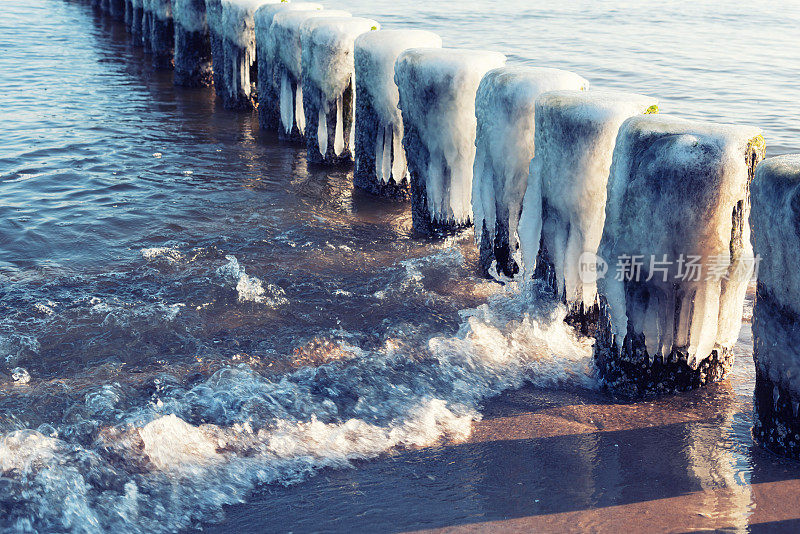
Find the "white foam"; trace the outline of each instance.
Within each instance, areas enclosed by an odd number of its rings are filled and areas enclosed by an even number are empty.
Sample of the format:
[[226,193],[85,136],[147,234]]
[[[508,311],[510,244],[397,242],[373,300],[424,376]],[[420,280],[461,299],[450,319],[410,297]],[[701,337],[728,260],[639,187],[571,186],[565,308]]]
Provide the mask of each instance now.
[[69,530],[151,532],[183,531],[199,520],[217,517],[223,505],[241,502],[258,484],[298,482],[323,467],[350,467],[353,460],[373,458],[393,448],[432,446],[444,439],[459,441],[469,436],[472,421],[480,418],[479,408],[485,399],[529,381],[542,387],[567,383],[593,387],[591,346],[563,323],[565,309],[512,285],[478,308],[462,311],[463,322],[456,335],[441,335],[429,339],[388,337],[379,349],[368,351],[339,341],[333,350],[343,355],[317,367],[307,367],[272,378],[259,375],[246,365],[223,368],[193,387],[157,387],[152,402],[123,411],[125,390],[111,385],[86,398],[83,423],[99,430],[92,450],[32,431],[17,431],[5,435],[0,442],[0,468],[25,492],[5,495],[16,521],[27,522],[40,530]]
[[562,89],[585,90],[589,83],[577,74],[553,68],[503,67],[488,72],[482,79],[477,91],[476,100],[477,129],[476,134],[476,153],[473,175],[472,204],[476,243],[480,248],[484,223],[487,230],[490,244],[494,245],[497,218],[501,216],[508,227],[509,247],[512,252],[518,249],[517,228],[522,206],[523,197],[527,188],[530,163],[534,156],[535,106],[536,97],[545,92]]
[[[419,168],[420,178],[425,180],[428,207],[432,221],[461,224],[470,222],[472,217],[471,199],[476,130],[475,97],[479,83],[484,74],[490,70],[505,65],[505,55],[495,52],[447,48],[414,48],[400,54],[395,66],[395,82],[398,86],[404,129],[412,128],[419,134],[420,140],[430,157],[425,168]],[[410,165],[414,167],[417,147],[410,147],[404,139],[404,144]],[[426,165],[420,161],[417,166]]]
[[30,382],[31,378],[29,373],[26,369],[21,367],[18,367],[13,369],[11,373],[13,381],[19,384],[26,384]]
[[170,247],[152,247],[150,248],[145,248],[140,251],[143,258],[149,261],[158,260],[162,259],[168,263],[175,264],[185,259],[185,256],[178,249]]
[[174,23],[181,26],[188,32],[204,32],[208,29],[206,21],[206,10],[204,0],[172,0],[172,8]]
[[229,283],[233,283],[238,295],[238,301],[243,302],[249,301],[263,304],[270,307],[278,307],[288,303],[283,289],[273,284],[266,284],[258,278],[247,274],[235,256],[228,255],[225,259],[229,262],[217,270],[217,274],[222,277]]

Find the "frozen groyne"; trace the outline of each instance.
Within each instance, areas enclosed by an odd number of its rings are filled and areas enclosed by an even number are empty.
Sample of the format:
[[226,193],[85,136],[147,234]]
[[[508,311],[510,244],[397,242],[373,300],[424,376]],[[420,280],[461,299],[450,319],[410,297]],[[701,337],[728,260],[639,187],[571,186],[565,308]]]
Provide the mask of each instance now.
[[649,115],[629,118],[620,128],[608,182],[605,224],[599,250],[600,264],[607,266],[610,272],[598,279],[600,313],[594,359],[601,377],[610,388],[627,395],[681,391],[722,379],[732,364],[732,348],[738,337],[746,288],[754,265],[748,218],[750,210],[749,185],[758,162],[764,157],[765,145],[759,129],[753,127],[720,125],[689,121],[669,116]]
[[506,60],[504,55],[496,52],[448,48],[414,48],[401,53],[395,65],[395,81],[399,90],[399,103],[404,127],[403,146],[406,152],[411,180],[412,219],[414,230],[420,233],[449,231],[470,225],[472,218],[471,199],[476,130],[475,99],[480,80],[489,70],[503,66]]
[[605,216],[607,183],[617,136],[621,124],[630,117],[657,111],[657,99],[637,94],[620,92],[560,90],[542,94],[536,101],[535,140],[535,156],[531,163],[519,229],[522,257],[525,270],[551,287],[558,298],[568,305],[570,322],[578,323],[584,332],[588,334],[596,318],[596,286],[594,281],[581,276],[581,260],[596,255],[602,233]]
[[286,44],[277,41],[273,42],[271,32],[272,24],[276,14],[286,11],[315,11],[323,9],[321,4],[306,2],[282,2],[275,4],[266,4],[259,7],[254,14],[254,23],[256,39],[257,77],[257,90],[259,97],[258,108],[259,124],[262,129],[277,132],[280,125],[280,104],[281,78],[278,66],[279,49]]
[[193,87],[209,86],[213,83],[210,39],[206,19],[206,9],[205,0],[173,0],[173,14],[175,41],[174,48],[174,82],[178,85]]
[[800,155],[795,154],[767,159],[759,165],[752,186],[752,212],[750,216],[755,253],[759,259],[757,293],[753,319],[753,330],[755,341],[754,357],[756,369],[754,437],[772,451],[800,459],[800,420],[797,415],[800,404],[800,268]]
[[406,49],[424,47],[435,48],[443,46],[441,38],[432,32],[420,30],[382,30],[364,33],[355,40],[355,70],[356,92],[355,129],[355,160],[354,181],[355,185],[372,193],[390,198],[405,199],[409,196],[409,184],[405,151],[402,146],[403,132],[402,118],[398,107],[399,95],[394,78],[396,59]]
[[306,125],[305,135],[309,162],[335,164],[352,160],[354,143],[355,80],[354,47],[355,39],[361,34],[380,29],[380,24],[375,20],[357,17],[321,17],[308,20],[301,29],[301,65],[303,94],[302,99]]
[[477,131],[476,136],[476,154],[473,174],[472,201],[476,243],[480,250],[480,269],[486,276],[491,272],[508,276],[514,276],[519,270],[517,254],[519,248],[517,229],[524,195],[527,188],[530,163],[534,156],[535,104],[537,97],[545,92],[557,90],[583,90],[589,86],[586,80],[571,72],[549,68],[502,67],[488,72],[481,81],[476,94]]

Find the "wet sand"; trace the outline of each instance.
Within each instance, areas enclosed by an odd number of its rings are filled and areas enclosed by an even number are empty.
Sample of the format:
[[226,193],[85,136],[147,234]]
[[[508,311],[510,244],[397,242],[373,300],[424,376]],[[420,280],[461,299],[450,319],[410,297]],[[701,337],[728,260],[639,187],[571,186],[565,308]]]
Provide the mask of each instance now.
[[728,382],[704,390],[645,402],[622,402],[600,392],[540,390],[528,387],[501,396],[485,405],[484,420],[474,423],[472,436],[465,442],[400,452],[375,461],[359,463],[356,469],[328,470],[297,486],[266,488],[249,503],[228,508],[224,523],[204,527],[209,532],[241,531],[312,532],[395,532],[418,531],[457,532],[512,531],[584,532],[679,532],[704,530],[796,532],[800,527],[800,482],[796,463],[778,458],[754,445],[749,435],[752,405],[748,398],[737,396]]

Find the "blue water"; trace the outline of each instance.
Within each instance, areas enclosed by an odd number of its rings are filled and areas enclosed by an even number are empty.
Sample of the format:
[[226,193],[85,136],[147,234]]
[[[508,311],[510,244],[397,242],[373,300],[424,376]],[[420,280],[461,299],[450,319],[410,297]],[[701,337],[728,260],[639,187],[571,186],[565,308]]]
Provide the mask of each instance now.
[[[407,206],[383,203],[351,189],[351,171],[308,168],[303,150],[260,132],[254,114],[223,111],[212,89],[175,89],[169,73],[157,72],[120,25],[95,12],[87,2],[56,0],[4,0],[0,6],[0,440],[0,529],[75,531],[183,529],[220,518],[221,505],[247,500],[256,487],[305,479],[322,466],[341,467],[353,459],[371,458],[395,446],[428,445],[455,438],[479,414],[484,400],[525,382],[591,391],[586,348],[563,332],[552,318],[477,276],[471,233],[444,242],[413,239]],[[515,63],[572,69],[599,87],[639,92],[659,98],[661,111],[695,119],[752,124],[764,129],[769,155],[800,151],[800,87],[797,83],[800,3],[663,2],[429,2],[348,0],[334,5],[381,21],[384,27],[426,28],[442,34],[446,45],[500,50]],[[748,395],[752,388],[749,329],[745,328],[731,401],[721,423],[727,435],[696,439],[707,447],[721,439],[734,453],[713,458],[725,481],[750,476]],[[515,320],[526,314],[552,336],[552,345],[523,337]],[[659,466],[665,473],[692,463],[684,460]],[[462,314],[494,296],[490,307]],[[311,414],[328,426],[314,431]]]

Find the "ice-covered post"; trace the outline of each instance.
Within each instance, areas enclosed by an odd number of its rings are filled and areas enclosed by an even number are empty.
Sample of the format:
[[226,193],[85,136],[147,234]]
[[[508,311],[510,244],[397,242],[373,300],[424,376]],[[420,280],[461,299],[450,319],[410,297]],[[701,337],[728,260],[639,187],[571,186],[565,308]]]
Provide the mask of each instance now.
[[518,232],[522,259],[526,274],[545,282],[568,307],[567,321],[580,327],[584,333],[589,333],[596,325],[597,314],[595,281],[581,277],[581,258],[594,258],[600,243],[605,217],[607,183],[617,134],[622,123],[629,117],[657,111],[657,100],[643,95],[619,92],[560,90],[542,94],[536,101],[535,110],[534,158],[531,163]]
[[777,453],[800,459],[800,419],[797,414],[800,403],[800,153],[767,159],[758,166],[752,186],[752,212],[750,218],[752,228],[754,250],[759,261],[757,291],[753,320],[755,347],[754,356],[756,367],[754,436],[760,443]]
[[213,82],[217,95],[221,97],[220,93],[223,91],[225,64],[223,46],[222,23],[222,0],[205,0],[206,10],[206,24],[208,29],[212,60],[212,74]]
[[354,41],[360,34],[381,29],[379,23],[371,19],[355,17],[321,17],[307,20],[301,28],[301,67],[303,95],[303,110],[306,120],[305,135],[308,161],[316,163],[335,164],[353,160],[355,91]]
[[275,15],[269,31],[269,45],[276,62],[274,75],[279,88],[280,125],[278,129],[279,138],[290,141],[305,142],[305,118],[303,107],[301,36],[303,25],[312,18],[335,17],[350,17],[349,13],[336,10],[311,10],[309,11],[296,11],[280,12]]
[[128,21],[128,26],[132,42],[136,45],[141,46],[143,43],[143,21],[144,15],[143,0],[128,0],[127,5],[129,6],[130,14]]
[[221,28],[224,60],[223,81],[222,90],[216,90],[222,97],[223,106],[228,109],[239,109],[244,110],[253,109],[257,99],[255,84],[257,73],[254,18],[254,14],[259,5],[275,3],[280,0],[223,0]]
[[404,130],[403,142],[411,180],[412,226],[417,233],[447,232],[470,225],[472,219],[471,199],[476,131],[475,98],[480,80],[489,70],[503,66],[506,60],[503,54],[487,51],[447,48],[417,48],[404,51],[395,64],[395,79],[399,92],[399,100]]
[[473,174],[472,203],[476,243],[480,249],[479,264],[483,274],[513,276],[519,271],[517,229],[524,195],[527,187],[530,162],[534,155],[535,105],[536,99],[541,93],[560,89],[584,90],[589,82],[576,74],[558,69],[521,67],[503,67],[488,72],[481,81],[476,94],[476,115],[477,119],[476,152]]
[[598,279],[600,306],[594,357],[601,378],[611,388],[630,396],[688,390],[723,378],[734,360],[731,350],[739,335],[745,293],[754,265],[748,220],[750,209],[749,185],[756,167],[766,152],[763,137],[757,128],[694,122],[667,116],[649,115],[629,118],[619,130],[609,177],[605,225],[599,251],[599,266],[607,266],[608,272]]
[[174,62],[175,68],[174,83],[181,86],[196,87],[209,86],[213,81],[212,76],[211,51],[206,16],[205,0],[173,0],[173,13],[175,42],[174,47]]
[[398,108],[399,94],[394,78],[394,67],[399,54],[410,48],[440,48],[442,44],[441,37],[431,32],[420,30],[382,30],[364,33],[355,40],[355,70],[356,92],[355,129],[355,163],[354,182],[356,186],[378,195],[404,200],[409,194],[406,157],[402,144],[403,131],[402,118]]
[[123,21],[125,16],[125,0],[110,0],[109,5],[109,12],[110,16],[118,20]]
[[273,20],[277,13],[285,11],[314,11],[323,9],[320,4],[308,2],[283,2],[275,4],[267,4],[258,8],[254,15],[254,20],[256,43],[257,77],[258,109],[259,123],[261,129],[278,132],[280,123],[280,76],[277,71],[277,48],[273,46],[270,31]]
[[151,29],[153,25],[152,19],[155,17],[150,7],[151,0],[140,0],[142,7],[141,30],[141,44],[145,53],[151,53]]
[[151,53],[153,66],[158,69],[164,69],[171,68],[173,64],[174,36],[172,10],[172,0],[144,0],[145,22],[143,22],[143,39],[146,45],[145,49]]

